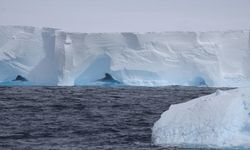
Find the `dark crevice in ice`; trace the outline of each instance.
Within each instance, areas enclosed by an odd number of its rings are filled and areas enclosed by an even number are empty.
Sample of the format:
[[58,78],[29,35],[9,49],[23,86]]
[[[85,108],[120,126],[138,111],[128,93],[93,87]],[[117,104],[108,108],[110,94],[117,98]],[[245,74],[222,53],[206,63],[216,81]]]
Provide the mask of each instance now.
[[22,82],[27,81],[29,81],[27,79],[20,75],[16,75],[18,76],[12,81],[24,81]]
[[122,83],[118,81],[113,78],[109,73],[105,73],[105,77],[101,79],[97,80],[98,81],[104,82],[115,83]]

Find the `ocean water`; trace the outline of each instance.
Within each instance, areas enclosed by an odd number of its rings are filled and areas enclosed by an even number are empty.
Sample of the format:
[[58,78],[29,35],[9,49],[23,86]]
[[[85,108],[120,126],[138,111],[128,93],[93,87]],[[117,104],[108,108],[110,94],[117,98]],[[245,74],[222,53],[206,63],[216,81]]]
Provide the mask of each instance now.
[[187,101],[197,97],[215,92],[216,88],[171,86],[169,87],[156,87],[152,88],[148,87],[0,87],[0,149],[3,150],[99,150],[97,149],[106,150],[150,150],[173,149],[178,148],[164,148],[156,146],[151,143],[151,129],[155,121],[159,119],[162,112],[166,111],[170,105]]

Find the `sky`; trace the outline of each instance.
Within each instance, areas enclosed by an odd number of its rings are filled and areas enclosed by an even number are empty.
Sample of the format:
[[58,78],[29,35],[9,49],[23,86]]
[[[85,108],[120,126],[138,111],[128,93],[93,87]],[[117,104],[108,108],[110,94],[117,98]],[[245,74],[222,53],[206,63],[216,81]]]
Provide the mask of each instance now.
[[131,32],[176,31],[196,31],[223,30],[250,29],[250,0],[0,0],[0,25],[22,25],[42,27],[51,27],[63,29],[67,31],[78,32]]

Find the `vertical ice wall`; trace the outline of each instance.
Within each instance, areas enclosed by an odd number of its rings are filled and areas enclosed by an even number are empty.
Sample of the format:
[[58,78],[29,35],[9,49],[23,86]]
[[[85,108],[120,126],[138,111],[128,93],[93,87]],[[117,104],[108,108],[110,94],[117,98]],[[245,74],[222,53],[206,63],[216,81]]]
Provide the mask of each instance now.
[[[47,85],[56,85],[58,82],[60,74],[61,74],[59,68],[60,63],[58,60],[61,55],[61,54],[56,52],[55,43],[55,31],[54,29],[44,28],[46,29],[42,29],[41,35],[38,35],[42,37],[42,41],[41,41],[43,53],[44,57],[40,58],[38,64],[34,66],[27,76],[34,84]],[[39,55],[39,53],[35,54],[38,55]],[[31,58],[34,56],[30,56]]]
[[85,85],[103,77],[104,73],[110,73],[117,79],[125,84],[134,85],[198,85],[221,86],[240,86],[249,85],[250,73],[250,48],[249,31],[229,31],[207,32],[166,32],[156,33],[152,32],[146,33],[70,33],[55,29],[13,26],[0,26],[0,81],[5,81],[13,79],[18,74],[23,75],[35,84],[44,85]]

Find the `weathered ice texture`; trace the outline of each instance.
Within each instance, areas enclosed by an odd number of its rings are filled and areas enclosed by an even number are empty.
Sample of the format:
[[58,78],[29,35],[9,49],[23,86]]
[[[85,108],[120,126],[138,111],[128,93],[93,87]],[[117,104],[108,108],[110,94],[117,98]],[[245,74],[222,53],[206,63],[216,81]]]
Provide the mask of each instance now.
[[158,145],[167,146],[179,146],[195,148],[199,147],[226,148],[244,148],[249,149],[250,147],[250,88],[242,88],[226,91],[217,91],[216,93],[198,98],[185,103],[178,104],[170,106],[169,110],[163,113],[158,121],[154,124],[152,136],[154,143]]

